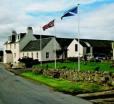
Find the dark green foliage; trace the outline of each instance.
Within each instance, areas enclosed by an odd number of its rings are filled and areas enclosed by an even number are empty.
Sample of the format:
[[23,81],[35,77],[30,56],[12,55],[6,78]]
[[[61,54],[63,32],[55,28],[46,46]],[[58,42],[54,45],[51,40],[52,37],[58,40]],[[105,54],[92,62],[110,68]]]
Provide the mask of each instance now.
[[96,67],[95,67],[94,71],[100,71],[100,67],[98,66]]
[[[85,61],[81,61],[80,65],[81,69],[80,67],[81,70],[79,71],[105,71],[114,72],[114,67],[111,67],[111,62],[109,61],[97,62],[93,61],[95,62],[86,61],[85,63]],[[77,70],[78,68],[78,62],[66,61],[62,62],[64,63],[58,62],[57,61],[57,65],[56,65],[58,70],[62,70],[60,69],[67,70]],[[47,69],[54,69],[55,65],[55,63],[53,62],[48,62],[50,63],[45,63],[42,65],[42,68]],[[36,65],[35,67],[41,67],[40,65]]]
[[37,60],[33,60],[33,58],[26,57],[22,57],[24,58],[17,60],[20,62],[25,64],[26,68],[30,68],[34,65],[40,64],[39,63],[39,61]]

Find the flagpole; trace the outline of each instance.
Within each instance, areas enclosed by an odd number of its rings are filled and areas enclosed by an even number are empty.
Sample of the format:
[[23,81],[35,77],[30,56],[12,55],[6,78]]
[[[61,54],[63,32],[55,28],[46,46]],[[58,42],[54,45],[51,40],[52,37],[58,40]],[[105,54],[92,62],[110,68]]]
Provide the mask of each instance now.
[[79,8],[80,4],[76,5],[78,6],[78,71],[80,71],[80,19]]
[[55,70],[57,66],[56,65],[56,34],[55,23],[54,25],[54,31],[55,37],[54,35],[55,39],[54,44],[55,56]]
[[40,27],[41,32],[40,35],[40,46],[41,58],[40,64],[42,68],[42,28]]

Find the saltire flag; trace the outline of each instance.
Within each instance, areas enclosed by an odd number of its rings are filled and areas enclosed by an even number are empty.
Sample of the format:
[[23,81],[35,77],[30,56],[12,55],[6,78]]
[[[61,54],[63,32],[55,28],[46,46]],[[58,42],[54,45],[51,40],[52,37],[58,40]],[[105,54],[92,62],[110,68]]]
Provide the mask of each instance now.
[[45,30],[54,26],[54,21],[56,20],[53,20],[51,21],[47,24],[42,27],[43,30],[45,31]]
[[65,13],[64,14],[61,18],[62,21],[63,17],[73,16],[78,13],[78,6],[77,6],[75,7],[74,7],[70,9]]

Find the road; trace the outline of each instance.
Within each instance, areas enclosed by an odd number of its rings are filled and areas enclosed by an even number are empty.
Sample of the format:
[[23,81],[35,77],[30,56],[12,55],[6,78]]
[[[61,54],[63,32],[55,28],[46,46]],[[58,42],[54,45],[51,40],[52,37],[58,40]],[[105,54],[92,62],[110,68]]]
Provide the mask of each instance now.
[[3,65],[0,64],[0,104],[91,104],[91,103],[80,98],[73,96],[65,94],[59,93],[61,92],[56,92],[52,90],[48,87],[44,85],[32,82],[28,80],[21,77],[17,76],[12,73],[7,71],[8,70],[5,70]]

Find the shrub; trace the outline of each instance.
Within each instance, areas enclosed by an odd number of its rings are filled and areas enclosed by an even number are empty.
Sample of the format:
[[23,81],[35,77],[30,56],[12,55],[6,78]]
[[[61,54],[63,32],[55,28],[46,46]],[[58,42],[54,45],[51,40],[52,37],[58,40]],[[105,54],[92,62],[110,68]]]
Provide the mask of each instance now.
[[23,58],[18,60],[19,62],[24,63],[27,68],[30,68],[34,65],[38,64],[40,62],[37,60],[32,59],[34,58],[24,57]]
[[94,71],[99,71],[100,69],[100,67],[98,66],[96,67],[95,67]]

